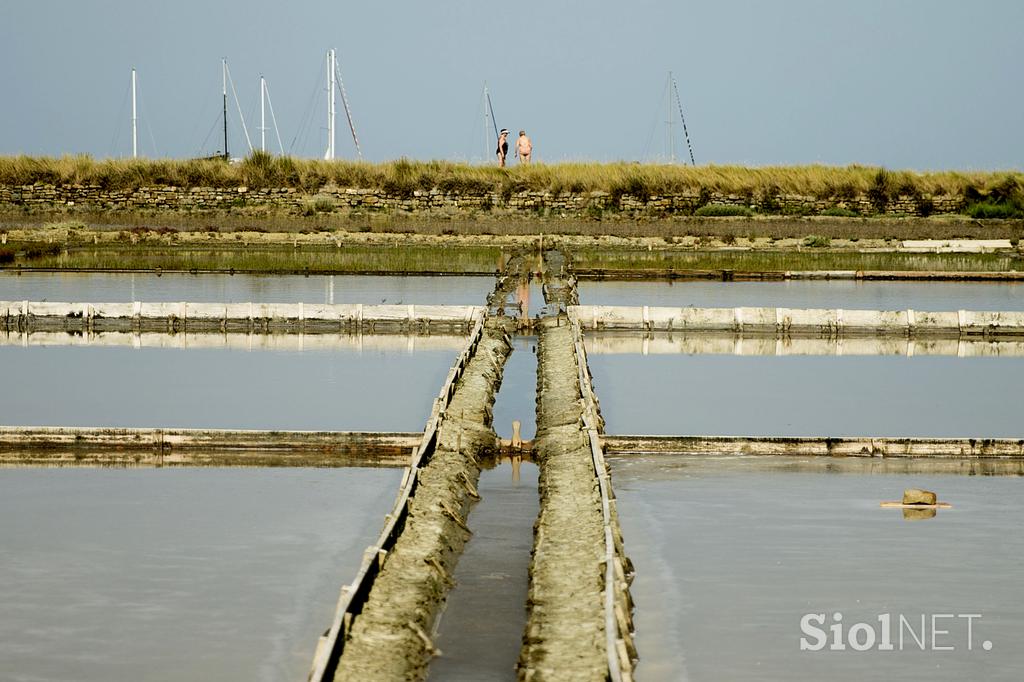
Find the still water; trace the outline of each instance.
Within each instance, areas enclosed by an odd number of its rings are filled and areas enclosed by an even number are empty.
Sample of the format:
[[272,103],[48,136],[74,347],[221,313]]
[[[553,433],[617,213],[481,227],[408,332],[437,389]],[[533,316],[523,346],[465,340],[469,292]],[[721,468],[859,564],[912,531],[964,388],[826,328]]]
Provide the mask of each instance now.
[[471,512],[468,524],[473,534],[454,572],[456,586],[450,594],[439,624],[435,643],[443,653],[430,664],[429,679],[450,682],[477,682],[481,680],[513,680],[526,622],[526,606],[534,521],[539,511],[538,468],[532,463],[506,461],[481,473],[478,489],[482,499]]
[[[832,474],[812,463],[802,472],[767,471],[751,458],[660,457],[611,459],[625,547],[637,570],[632,588],[639,659],[638,679],[701,682],[723,680],[785,681],[915,679],[956,682],[964,680],[1013,681],[1024,679],[1024,594],[1020,582],[1020,564],[1024,557],[1024,535],[1018,531],[1024,515],[1020,477]],[[895,651],[799,651],[801,617],[806,613],[842,614],[844,633],[856,622],[871,623],[880,636],[879,614],[904,615],[921,635],[921,615],[926,614],[926,649],[931,647],[931,614],[981,614],[973,623],[972,647],[969,651],[965,619],[939,619],[937,645],[956,647],[951,651],[921,650],[907,630],[900,651],[897,624],[892,629]],[[899,509],[880,509],[879,501],[899,499],[905,487],[927,487],[954,506],[930,519],[907,522]]]
[[215,428],[382,431],[421,431],[433,401],[462,345],[457,342],[447,349],[406,352],[365,347],[360,351],[349,348],[290,351],[249,351],[218,348],[147,348],[47,346],[0,346],[0,367],[4,367],[4,390],[0,392],[0,419],[5,425]]
[[579,283],[580,303],[587,305],[605,305],[691,307],[741,307],[842,308],[848,309],[945,311],[952,310],[1024,310],[1024,283],[970,282],[908,282],[844,281],[776,281],[760,282],[652,281],[639,282],[583,281]]
[[496,432],[502,439],[512,439],[512,422],[517,419],[521,424],[521,436],[523,440],[533,440],[536,429],[536,393],[537,381],[536,336],[517,336],[513,337],[513,351],[506,361],[504,369],[502,383],[497,394],[493,408],[493,424]]
[[402,472],[382,469],[18,469],[0,471],[0,637],[0,679],[11,681],[104,682],[111,680],[187,681],[192,680],[305,680],[318,637],[332,620],[340,586],[356,573],[364,548],[372,543],[391,504]]
[[335,276],[191,274],[171,273],[158,276],[154,274],[68,273],[24,273],[0,272],[0,300],[42,300],[71,302],[178,301],[201,302],[322,303],[482,305],[486,295],[494,286],[494,277],[452,276],[435,277],[421,276],[374,276],[340,275]]
[[633,434],[769,436],[984,437],[1024,437],[1024,422],[1021,418],[1021,390],[1024,385],[1024,357],[987,358],[958,358],[954,356],[781,356],[592,354],[588,357],[608,434]]

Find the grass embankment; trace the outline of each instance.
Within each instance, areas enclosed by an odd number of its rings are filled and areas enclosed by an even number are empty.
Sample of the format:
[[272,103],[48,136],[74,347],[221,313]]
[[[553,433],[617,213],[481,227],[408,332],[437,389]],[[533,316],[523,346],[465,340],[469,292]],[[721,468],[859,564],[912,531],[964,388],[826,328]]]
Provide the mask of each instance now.
[[626,194],[643,198],[660,195],[720,193],[748,198],[760,213],[779,213],[778,196],[793,195],[839,201],[867,196],[880,213],[890,201],[900,196],[916,198],[920,212],[927,215],[930,196],[963,196],[972,218],[1024,218],[1024,174],[1017,172],[945,171],[934,172],[892,171],[876,167],[859,166],[835,167],[818,165],[782,167],[688,166],[621,163],[585,163],[539,164],[501,168],[440,161],[417,162],[404,159],[381,163],[300,159],[257,152],[235,165],[216,159],[194,160],[95,160],[87,156],[56,157],[0,157],[0,184],[25,185],[34,183],[95,185],[107,189],[130,189],[144,186],[294,188],[313,193],[327,185],[380,190],[399,195],[435,189],[445,192],[471,194],[492,193],[507,197],[521,191],[605,192],[615,198]]

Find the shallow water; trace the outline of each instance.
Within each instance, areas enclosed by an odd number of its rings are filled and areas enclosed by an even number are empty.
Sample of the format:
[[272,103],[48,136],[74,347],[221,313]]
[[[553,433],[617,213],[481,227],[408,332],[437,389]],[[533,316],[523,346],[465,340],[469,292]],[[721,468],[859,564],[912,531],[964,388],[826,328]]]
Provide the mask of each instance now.
[[513,352],[508,358],[504,368],[502,384],[497,395],[493,409],[494,429],[502,439],[510,439],[512,435],[512,420],[521,421],[521,436],[523,440],[533,440],[536,430],[536,401],[537,371],[536,348],[537,340],[535,336],[514,336],[513,341]]
[[354,575],[365,547],[372,543],[392,502],[402,472],[377,469],[102,469],[21,469],[0,471],[0,605],[0,679],[21,682],[41,680],[86,682],[114,680],[305,680],[317,640],[332,618],[340,586]]
[[975,282],[841,281],[794,281],[756,282],[658,281],[627,282],[605,281],[583,281],[579,283],[580,302],[586,305],[666,306],[673,307],[741,307],[842,308],[848,309],[949,311],[954,310],[1024,310],[1024,283]]
[[430,664],[429,679],[446,681],[513,680],[525,624],[530,554],[533,543],[533,524],[539,510],[538,469],[533,463],[512,464],[507,460],[494,468],[482,472],[478,488],[482,498],[470,514],[469,526],[474,533],[454,572],[456,586],[449,594],[446,607],[441,618],[435,643],[443,654]]
[[481,305],[494,284],[494,277],[450,276],[435,277],[421,276],[292,275],[162,274],[60,273],[24,273],[0,272],[0,300],[41,300],[75,302],[174,301],[207,302],[422,304]]
[[[640,653],[639,680],[835,680],[900,679],[1017,681],[1024,678],[1024,653],[1018,644],[1024,635],[1024,594],[1019,581],[1024,542],[1019,526],[1024,514],[1020,477],[830,474],[815,465],[805,474],[762,468],[763,459],[664,457],[611,459],[626,552],[635,563],[636,641]],[[895,651],[799,651],[801,617],[806,613],[841,614],[845,632],[858,621],[872,624],[880,636],[879,614],[893,613]],[[879,509],[879,501],[899,499],[904,487],[930,488],[954,506],[927,520],[905,521],[899,509]],[[937,643],[955,651],[922,651],[906,630],[903,650],[899,649],[898,615],[905,615],[920,635],[920,614],[925,614],[930,638],[932,614],[981,614],[973,623],[972,650],[968,651],[965,619],[940,619]],[[990,652],[983,649],[985,639],[993,643]]]
[[165,348],[0,346],[0,364],[4,369],[4,390],[0,392],[0,419],[4,425],[64,426],[157,427],[376,431],[421,431],[434,399],[460,349],[458,344],[446,350],[417,350],[412,352],[366,347],[361,351],[349,347],[295,351],[252,351],[218,348]]
[[976,437],[1024,437],[1020,397],[1024,379],[1024,357],[988,358],[877,356],[779,356],[594,354],[588,357],[608,434],[777,436]]

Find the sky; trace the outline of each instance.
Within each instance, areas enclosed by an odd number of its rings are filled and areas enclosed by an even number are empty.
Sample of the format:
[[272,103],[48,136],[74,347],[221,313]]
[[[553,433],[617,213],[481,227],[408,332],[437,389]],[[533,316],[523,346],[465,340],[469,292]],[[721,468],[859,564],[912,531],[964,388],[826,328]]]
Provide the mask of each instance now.
[[[259,146],[259,75],[265,75],[285,152],[320,158],[326,146],[325,53],[335,47],[361,148],[368,161],[399,158],[492,161],[494,132],[486,133],[482,92],[487,82],[498,126],[530,133],[538,161],[664,161],[670,158],[667,121],[672,120],[677,160],[689,159],[677,109],[668,97],[668,72],[673,72],[697,164],[864,164],[913,169],[1021,169],[1024,156],[1024,94],[1019,70],[1024,61],[1024,4],[1016,0],[860,0],[854,2],[723,0],[715,2],[531,0],[501,4],[479,0],[362,2],[177,1],[115,0],[3,0],[0,13],[0,154],[126,156],[130,154],[130,68],[138,69],[140,149],[144,156],[186,158],[220,151],[221,58],[226,56],[253,144]],[[337,157],[356,158],[339,97]],[[229,146],[233,155],[243,155],[247,147],[232,99]],[[276,153],[278,144],[271,128],[267,142]]]

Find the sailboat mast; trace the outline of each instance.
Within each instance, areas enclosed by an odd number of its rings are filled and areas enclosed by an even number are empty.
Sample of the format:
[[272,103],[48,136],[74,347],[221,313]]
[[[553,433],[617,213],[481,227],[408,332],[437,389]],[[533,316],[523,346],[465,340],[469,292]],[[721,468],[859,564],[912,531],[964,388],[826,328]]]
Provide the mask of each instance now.
[[688,130],[676,82],[670,70],[669,75],[671,87],[676,101],[688,150],[691,164],[695,166],[695,162],[692,144],[689,137]]
[[335,121],[336,107],[335,92],[336,86],[335,53],[335,49],[331,48],[328,53],[328,143],[325,158],[329,160],[335,160]]
[[132,67],[131,75],[132,109],[132,158],[138,158],[137,130],[137,95],[136,70]]
[[[672,165],[676,163],[675,154],[673,128],[673,120],[674,118],[672,94],[669,90],[667,99],[668,107],[667,129],[668,137],[669,161]],[[668,77],[669,81],[666,87],[670,90],[672,81],[672,73],[670,70]]]
[[261,118],[261,123],[260,127],[261,133],[261,151],[266,152],[266,142],[265,105],[265,100],[266,86],[264,77],[261,74],[260,79],[260,92],[261,100],[260,104]]
[[223,84],[222,88],[223,100],[223,115],[224,157],[225,161],[230,159],[228,148],[228,134],[227,111],[227,71],[226,58],[222,58],[222,76]]

